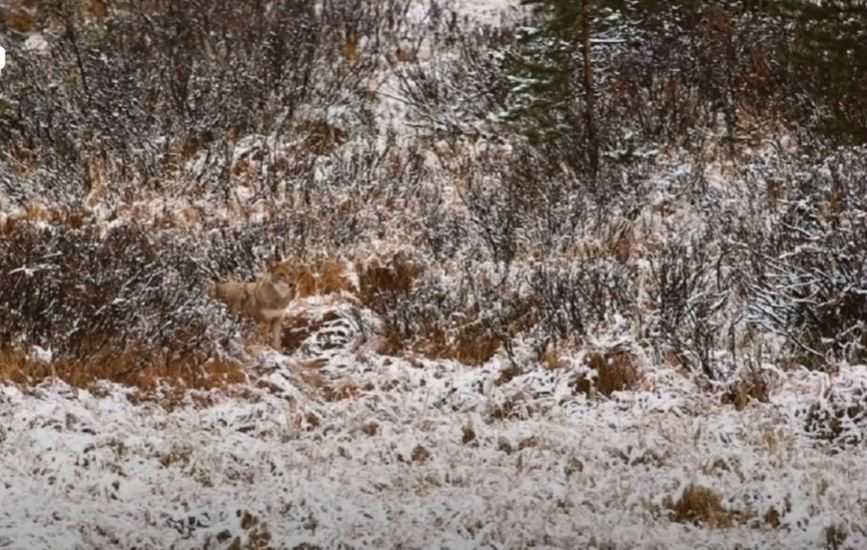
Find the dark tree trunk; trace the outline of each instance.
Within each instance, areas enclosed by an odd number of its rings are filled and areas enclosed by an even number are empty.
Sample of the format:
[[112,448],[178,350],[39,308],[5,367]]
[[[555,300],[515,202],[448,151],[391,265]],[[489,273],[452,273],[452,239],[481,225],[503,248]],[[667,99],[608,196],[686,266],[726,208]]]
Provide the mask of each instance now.
[[589,14],[589,0],[582,0],[582,8],[579,33],[583,57],[583,83],[585,95],[585,108],[584,113],[587,141],[587,151],[592,183],[595,187],[599,166],[599,146],[594,117],[595,103],[593,80],[592,57],[590,38],[591,32],[591,26]]

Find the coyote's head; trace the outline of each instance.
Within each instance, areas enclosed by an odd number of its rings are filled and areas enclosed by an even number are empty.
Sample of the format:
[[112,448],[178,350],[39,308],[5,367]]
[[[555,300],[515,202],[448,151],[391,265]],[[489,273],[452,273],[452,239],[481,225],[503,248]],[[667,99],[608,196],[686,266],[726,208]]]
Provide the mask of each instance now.
[[280,294],[286,296],[291,295],[294,297],[296,293],[296,286],[295,277],[292,269],[288,262],[281,262],[272,266],[267,274],[267,276]]

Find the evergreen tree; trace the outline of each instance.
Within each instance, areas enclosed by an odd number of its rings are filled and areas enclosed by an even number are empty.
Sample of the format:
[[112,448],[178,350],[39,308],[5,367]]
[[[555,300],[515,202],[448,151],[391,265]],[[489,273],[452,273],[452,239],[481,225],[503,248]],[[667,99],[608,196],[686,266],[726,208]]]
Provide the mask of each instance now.
[[867,144],[867,0],[826,0],[820,3],[808,0],[783,0],[774,7],[794,29],[791,57],[794,78],[798,78],[806,93],[824,109],[820,121],[822,128],[829,134],[842,140]]
[[622,24],[641,10],[656,4],[656,0],[522,0],[522,5],[531,7],[534,15],[533,22],[521,28],[517,47],[507,58],[506,72],[512,81],[512,103],[506,119],[516,125],[533,144],[567,144],[571,147],[577,143],[584,153],[578,158],[587,168],[594,181],[599,168],[601,141],[595,109],[595,95],[598,91],[595,81],[593,43],[597,36]]

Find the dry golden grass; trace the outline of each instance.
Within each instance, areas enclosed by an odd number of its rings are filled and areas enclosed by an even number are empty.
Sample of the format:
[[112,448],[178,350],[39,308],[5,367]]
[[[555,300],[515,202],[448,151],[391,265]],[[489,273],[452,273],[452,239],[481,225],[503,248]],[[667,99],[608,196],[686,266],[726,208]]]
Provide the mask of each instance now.
[[672,520],[678,522],[688,522],[707,527],[716,528],[723,528],[730,527],[733,523],[733,516],[722,504],[720,496],[714,490],[698,485],[690,484],[683,492],[675,502],[669,497],[664,505],[672,511]]
[[408,294],[412,291],[413,285],[422,272],[422,268],[406,255],[401,253],[396,253],[387,258],[375,258],[366,262],[356,262],[355,268],[358,275],[359,287],[358,291],[360,301],[377,312],[388,305],[384,300],[384,296],[391,294]]
[[10,9],[5,13],[3,15],[3,21],[6,27],[20,33],[28,33],[32,31],[36,25],[36,22],[33,16],[23,9]]
[[635,390],[643,378],[636,364],[636,358],[626,350],[613,349],[604,353],[594,352],[589,354],[585,359],[586,365],[596,373],[595,379],[585,376],[581,376],[572,383],[574,391],[591,396],[598,393],[607,397],[617,391]]
[[0,217],[0,234],[11,235],[16,231],[19,224],[39,222],[75,229],[81,228],[87,221],[88,214],[81,209],[56,206],[49,206],[37,201],[30,201],[19,211],[10,214],[2,213]]
[[[450,335],[440,327],[431,327],[426,335],[410,347],[412,351],[430,359],[447,359],[454,360],[466,365],[475,366],[483,365],[492,358],[499,349],[502,341],[479,324],[472,324],[460,330],[455,334]],[[404,348],[404,343],[392,335],[387,335],[386,351],[390,353],[397,353]]]
[[49,365],[18,350],[8,350],[0,353],[0,382],[28,385],[34,385],[51,378],[57,378],[75,387],[88,388],[103,380],[125,384],[147,392],[157,389],[161,383],[181,389],[201,390],[224,389],[246,381],[247,377],[240,363],[228,360],[189,358],[163,358],[146,360],[147,355],[133,351],[121,353],[97,353],[82,359],[55,359]]
[[341,45],[341,53],[345,61],[351,63],[355,63],[359,58],[359,39],[358,32],[353,29],[347,29]]
[[322,296],[342,292],[353,294],[355,290],[348,264],[339,258],[331,257],[318,262],[306,262],[289,259],[296,285],[298,298],[318,295]]
[[747,371],[730,384],[722,396],[722,404],[731,404],[739,411],[743,410],[748,404],[754,400],[762,402],[769,402],[770,390],[768,383],[762,379],[758,372],[751,371]]

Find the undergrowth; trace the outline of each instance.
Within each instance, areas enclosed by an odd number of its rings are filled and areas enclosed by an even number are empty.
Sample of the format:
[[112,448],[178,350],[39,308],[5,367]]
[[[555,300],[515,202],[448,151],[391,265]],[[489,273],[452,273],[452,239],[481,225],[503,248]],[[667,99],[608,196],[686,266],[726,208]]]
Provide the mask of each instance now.
[[[241,379],[238,348],[251,327],[206,297],[209,280],[253,278],[274,255],[290,260],[296,269],[300,299],[337,295],[383,320],[381,353],[419,355],[481,365],[498,356],[518,370],[560,365],[559,358],[589,349],[595,338],[611,336],[719,391],[737,408],[768,397],[767,384],[741,367],[774,342],[775,362],[827,371],[867,360],[866,161],[865,148],[831,141],[811,127],[807,98],[788,104],[796,85],[779,50],[788,38],[765,18],[749,16],[722,3],[660,25],[665,14],[643,20],[634,40],[600,45],[597,116],[603,163],[595,180],[589,179],[581,127],[557,143],[529,143],[514,124],[499,117],[514,92],[503,79],[503,61],[515,52],[515,21],[484,30],[452,17],[413,21],[400,1],[366,3],[328,2],[317,12],[305,0],[280,3],[265,14],[256,2],[204,3],[115,2],[95,14],[84,2],[26,9],[4,24],[4,34],[40,31],[48,50],[25,55],[24,33],[9,39],[10,63],[0,85],[0,332],[3,379],[35,381],[52,373],[79,384],[102,378],[138,384],[156,378],[180,380],[191,387]],[[632,353],[601,351],[576,370],[575,392],[606,396],[640,385],[642,374]],[[300,317],[287,321],[289,346],[317,326]],[[818,432],[834,435],[834,412],[813,414]],[[405,110],[394,120],[383,114],[384,104]],[[751,40],[767,29],[768,42]]]

